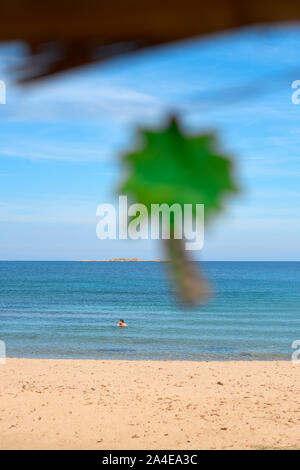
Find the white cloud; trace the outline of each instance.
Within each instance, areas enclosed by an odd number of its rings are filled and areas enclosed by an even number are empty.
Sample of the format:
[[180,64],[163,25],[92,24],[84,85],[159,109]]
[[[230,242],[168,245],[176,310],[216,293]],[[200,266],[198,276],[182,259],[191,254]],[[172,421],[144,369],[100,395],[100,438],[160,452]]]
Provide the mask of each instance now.
[[[31,160],[53,160],[74,162],[79,161],[81,162],[86,161],[111,161],[111,157],[107,151],[94,151],[82,149],[82,150],[66,148],[68,149],[57,149],[53,154],[50,149],[48,154],[45,150],[45,152],[19,151],[15,150],[3,149],[0,148],[0,156],[10,157],[15,158],[19,158]],[[44,148],[44,145],[41,145],[41,148]],[[28,148],[31,147],[27,144]],[[34,145],[36,148],[36,143]]]

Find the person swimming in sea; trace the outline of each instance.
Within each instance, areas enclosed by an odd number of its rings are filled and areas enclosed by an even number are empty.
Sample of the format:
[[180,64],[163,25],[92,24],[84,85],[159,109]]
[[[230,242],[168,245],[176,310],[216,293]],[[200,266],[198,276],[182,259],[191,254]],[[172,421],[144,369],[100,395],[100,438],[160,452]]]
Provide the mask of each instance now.
[[118,323],[118,327],[123,327],[121,328],[126,327],[128,326],[124,321],[123,319],[120,319]]

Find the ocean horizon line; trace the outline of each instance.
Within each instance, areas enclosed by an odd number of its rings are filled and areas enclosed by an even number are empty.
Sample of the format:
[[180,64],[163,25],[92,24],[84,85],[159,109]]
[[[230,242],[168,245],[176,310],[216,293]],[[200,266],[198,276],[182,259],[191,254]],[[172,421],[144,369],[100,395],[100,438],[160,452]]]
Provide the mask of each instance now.
[[[107,259],[107,260],[102,259],[96,260],[98,259],[90,259],[92,260],[87,259],[79,260],[81,259],[76,260],[72,259],[34,259],[0,259],[0,262],[98,262],[96,263],[103,262],[128,262],[132,263],[137,262],[137,263],[142,262],[169,262],[169,260],[165,260],[161,259],[159,261],[155,259],[148,259],[150,260],[145,259],[135,260],[130,259],[114,260]],[[195,259],[190,262],[213,263],[272,263],[299,263],[300,259],[292,260],[211,260]]]

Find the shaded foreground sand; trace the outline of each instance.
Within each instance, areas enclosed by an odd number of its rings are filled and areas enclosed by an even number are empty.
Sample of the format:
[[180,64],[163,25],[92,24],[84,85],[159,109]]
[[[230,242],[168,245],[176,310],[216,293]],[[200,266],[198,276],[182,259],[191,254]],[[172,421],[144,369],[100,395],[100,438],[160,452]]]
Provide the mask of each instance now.
[[300,365],[294,365],[290,362],[179,362],[74,360],[8,359],[6,365],[0,365],[0,449],[168,449],[279,448],[300,447]]

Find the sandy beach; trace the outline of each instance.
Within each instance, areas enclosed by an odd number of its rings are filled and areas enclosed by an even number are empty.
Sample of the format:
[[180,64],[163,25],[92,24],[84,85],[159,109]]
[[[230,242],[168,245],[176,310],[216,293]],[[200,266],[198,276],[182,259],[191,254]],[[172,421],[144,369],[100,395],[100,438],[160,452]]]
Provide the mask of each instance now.
[[176,362],[24,359],[7,359],[6,365],[0,365],[0,423],[0,449],[244,449],[267,448],[300,448],[300,365],[294,365],[290,362]]

